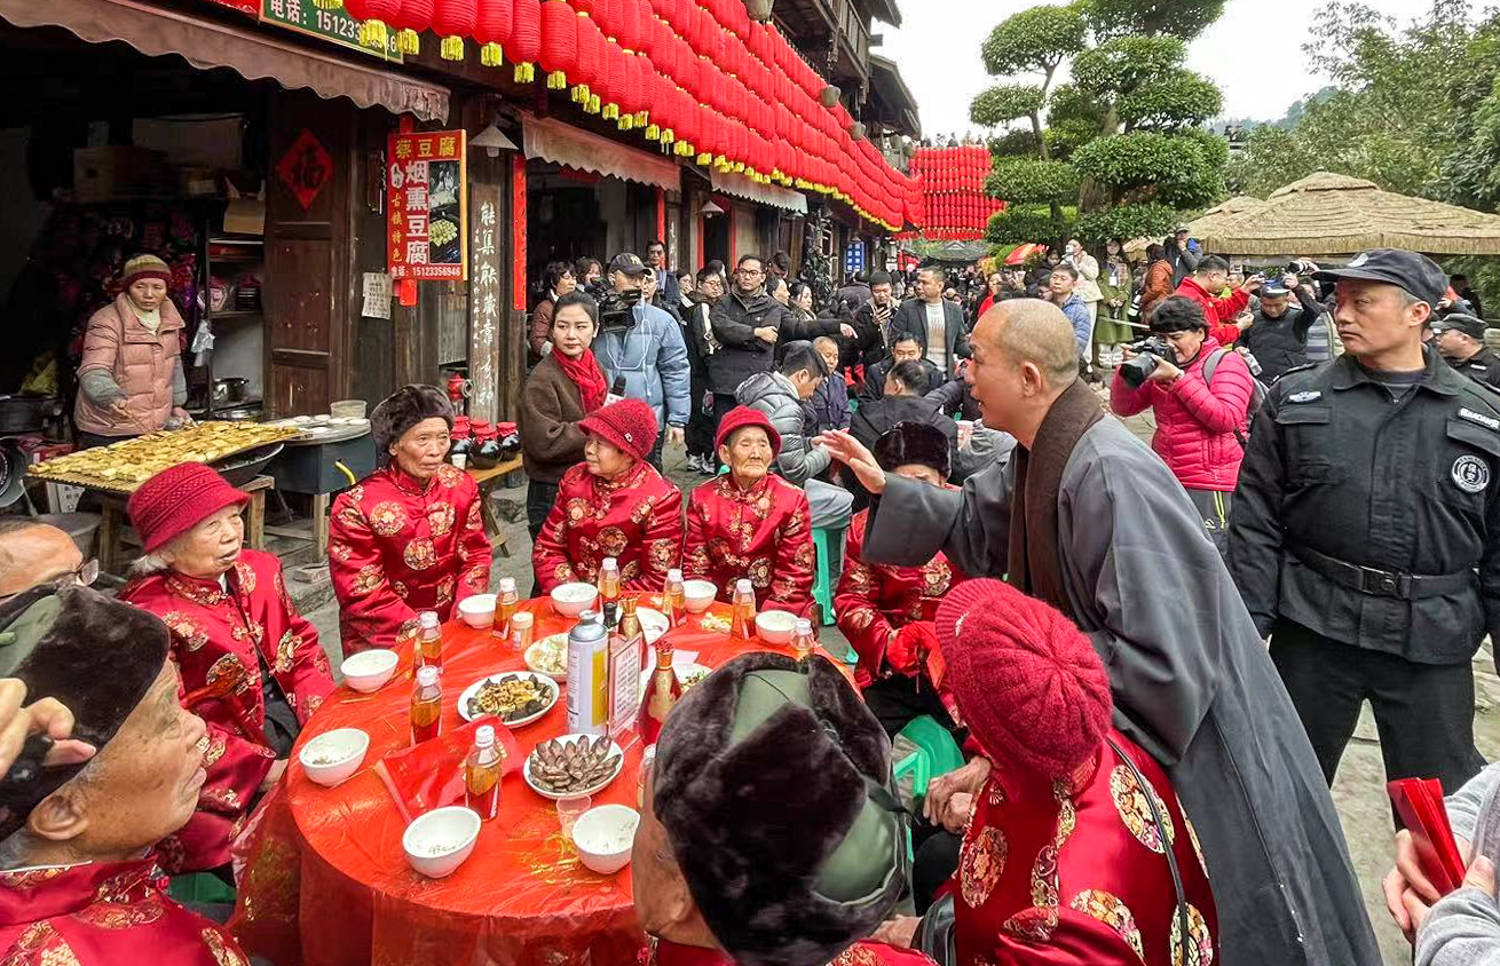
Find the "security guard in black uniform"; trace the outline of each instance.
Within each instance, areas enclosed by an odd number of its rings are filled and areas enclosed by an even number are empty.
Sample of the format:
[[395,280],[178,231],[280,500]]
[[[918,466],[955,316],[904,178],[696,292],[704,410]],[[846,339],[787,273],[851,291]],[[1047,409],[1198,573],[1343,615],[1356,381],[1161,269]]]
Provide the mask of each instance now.
[[1500,358],[1486,346],[1484,341],[1486,326],[1484,321],[1474,316],[1461,313],[1454,313],[1432,323],[1436,334],[1435,343],[1441,353],[1455,370],[1494,388],[1500,389]]
[[1327,363],[1289,370],[1272,389],[1253,426],[1231,511],[1229,565],[1244,600],[1263,635],[1330,784],[1365,699],[1372,702],[1387,778],[1437,777],[1450,794],[1484,765],[1473,741],[1474,687],[1470,661],[1485,634],[1500,632],[1500,394],[1456,372],[1420,339],[1448,283],[1441,268],[1421,254],[1384,249],[1360,254],[1344,268],[1315,274],[1338,285],[1335,320],[1347,354]]

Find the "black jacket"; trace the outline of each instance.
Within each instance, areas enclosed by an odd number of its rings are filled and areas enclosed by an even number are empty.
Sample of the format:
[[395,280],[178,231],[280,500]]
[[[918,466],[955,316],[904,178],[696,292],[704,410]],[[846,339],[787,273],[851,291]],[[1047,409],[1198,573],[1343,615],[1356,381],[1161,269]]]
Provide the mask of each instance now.
[[713,333],[721,346],[708,360],[709,381],[713,392],[730,396],[746,378],[757,373],[768,372],[774,368],[775,344],[766,342],[753,335],[754,328],[770,326],[780,331],[785,314],[785,309],[763,290],[746,299],[731,285],[731,290],[709,311]]
[[1280,319],[1268,319],[1259,308],[1254,312],[1252,325],[1241,333],[1237,342],[1249,350],[1261,367],[1261,372],[1258,377],[1263,383],[1271,384],[1289,370],[1309,364],[1306,349],[1308,331],[1321,315],[1321,306],[1299,289],[1298,295],[1303,304],[1290,307]]
[[693,377],[700,380],[707,378],[709,358],[719,349],[719,344],[713,335],[710,320],[711,303],[694,293],[689,296],[691,303],[678,317],[683,330],[684,343],[687,347]]
[[[875,319],[873,299],[866,299],[855,311],[850,321],[856,332],[854,339],[841,339],[840,363],[846,368],[861,365],[868,369],[889,356],[884,327]],[[891,304],[888,323],[899,306]]]
[[1482,347],[1476,354],[1460,362],[1449,360],[1449,364],[1457,371],[1477,381],[1500,390],[1500,357],[1487,347]]
[[[947,299],[941,299],[944,315],[944,340],[947,353],[946,377],[951,378],[957,374],[956,365],[958,358],[970,356],[968,336],[961,307]],[[888,344],[894,344],[899,333],[913,333],[923,350],[924,357],[929,355],[926,303],[917,298],[903,302],[893,315],[888,336]]]
[[1254,423],[1231,509],[1228,562],[1239,590],[1262,636],[1270,632],[1278,619],[1293,621],[1335,641],[1431,664],[1467,663],[1485,633],[1500,634],[1500,394],[1455,372],[1428,349],[1423,380],[1393,404],[1392,394],[1351,356],[1288,372],[1271,390]]
[[[895,359],[888,358],[868,368],[865,380],[857,396],[861,404],[884,397],[884,382],[895,364]],[[947,380],[932,362],[924,358],[919,361],[927,375],[927,384],[910,388],[919,396],[924,396],[943,385]]]
[[[957,458],[957,424],[942,413],[935,402],[918,396],[892,396],[864,403],[853,414],[849,432],[861,443],[873,450],[876,440],[884,433],[902,422],[917,422],[928,423],[940,429],[949,441],[950,456]],[[844,485],[855,495],[853,507],[857,510],[868,505],[869,495],[853,472],[843,466],[842,471]]]

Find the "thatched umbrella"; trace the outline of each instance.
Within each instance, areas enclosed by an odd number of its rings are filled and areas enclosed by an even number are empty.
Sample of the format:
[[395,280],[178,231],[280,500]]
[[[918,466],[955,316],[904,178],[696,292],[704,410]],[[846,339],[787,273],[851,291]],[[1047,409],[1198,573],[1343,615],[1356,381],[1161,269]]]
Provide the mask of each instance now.
[[[1241,211],[1213,211],[1189,227],[1207,250],[1227,255],[1306,256],[1342,256],[1374,248],[1397,248],[1441,255],[1500,255],[1500,216],[1381,190],[1373,182],[1320,171],[1276,190],[1262,203],[1251,199]],[[1243,199],[1231,199],[1223,208]]]

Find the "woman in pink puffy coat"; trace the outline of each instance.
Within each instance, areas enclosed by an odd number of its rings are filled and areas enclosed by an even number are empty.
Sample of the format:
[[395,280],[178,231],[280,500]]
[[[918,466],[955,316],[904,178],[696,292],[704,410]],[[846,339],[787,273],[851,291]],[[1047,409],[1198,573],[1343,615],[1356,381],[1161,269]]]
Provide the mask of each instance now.
[[[1157,427],[1151,444],[1186,490],[1203,519],[1206,531],[1222,553],[1225,547],[1230,503],[1244,452],[1241,440],[1247,429],[1247,410],[1253,395],[1254,379],[1243,356],[1224,348],[1211,336],[1201,306],[1189,299],[1175,295],[1159,303],[1150,319],[1152,333],[1165,338],[1172,346],[1176,360],[1160,360],[1147,379],[1135,389],[1123,377],[1124,369],[1117,369],[1111,387],[1111,409],[1120,416],[1129,416],[1153,407]],[[1210,383],[1204,379],[1205,362],[1218,356]],[[1127,358],[1135,355],[1126,349]]]

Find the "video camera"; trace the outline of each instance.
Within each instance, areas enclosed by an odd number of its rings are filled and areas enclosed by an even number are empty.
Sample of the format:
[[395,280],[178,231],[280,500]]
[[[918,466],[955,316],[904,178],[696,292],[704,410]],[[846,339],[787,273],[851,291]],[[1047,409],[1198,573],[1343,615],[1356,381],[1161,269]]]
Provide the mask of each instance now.
[[1162,359],[1175,360],[1176,356],[1172,344],[1161,335],[1153,335],[1129,346],[1138,354],[1134,357],[1122,363],[1118,369],[1119,373],[1130,387],[1139,388],[1149,377]]
[[616,329],[628,329],[635,325],[634,307],[641,302],[642,292],[638,287],[621,292],[609,291],[598,301],[599,323],[601,331]]

